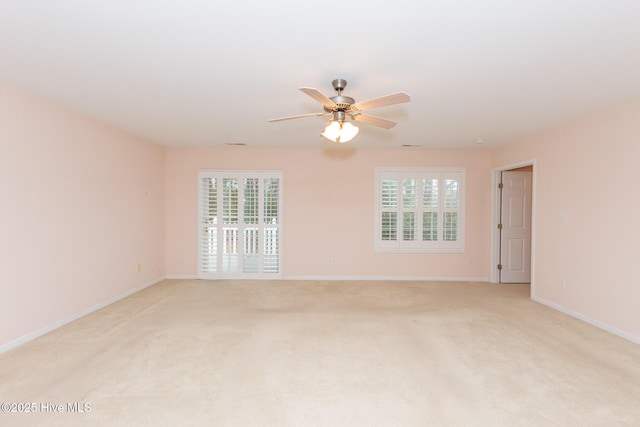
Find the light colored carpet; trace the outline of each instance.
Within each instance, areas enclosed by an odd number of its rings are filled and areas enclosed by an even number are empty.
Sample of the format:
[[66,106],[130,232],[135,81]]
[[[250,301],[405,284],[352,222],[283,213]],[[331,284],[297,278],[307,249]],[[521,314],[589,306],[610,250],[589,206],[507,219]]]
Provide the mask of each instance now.
[[[640,426],[640,346],[528,300],[529,286],[447,282],[405,282],[189,281],[169,280],[154,286],[0,356],[0,402],[36,403],[37,413],[0,413],[1,426],[393,426]],[[69,412],[68,403],[75,403],[91,412]],[[51,413],[55,405],[63,405],[63,413]]]

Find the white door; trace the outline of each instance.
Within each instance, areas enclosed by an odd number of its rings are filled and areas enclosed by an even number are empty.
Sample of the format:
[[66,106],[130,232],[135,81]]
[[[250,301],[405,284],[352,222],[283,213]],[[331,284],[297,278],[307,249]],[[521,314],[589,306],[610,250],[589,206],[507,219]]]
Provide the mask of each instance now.
[[531,275],[531,225],[532,171],[503,171],[502,176],[500,234],[500,254],[499,269],[501,283],[530,283]]
[[281,278],[281,240],[282,174],[278,172],[254,171],[199,171],[199,258],[198,277],[205,279],[234,278]]

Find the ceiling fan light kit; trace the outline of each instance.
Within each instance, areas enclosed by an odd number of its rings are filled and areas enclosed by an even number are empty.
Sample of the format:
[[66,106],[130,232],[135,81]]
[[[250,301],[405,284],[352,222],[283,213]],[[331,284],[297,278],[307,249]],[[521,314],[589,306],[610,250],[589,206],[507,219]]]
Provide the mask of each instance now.
[[325,96],[316,89],[304,87],[299,89],[323,105],[324,113],[314,113],[280,118],[269,120],[271,122],[332,114],[333,118],[328,121],[321,135],[334,142],[343,143],[350,141],[358,134],[359,128],[346,120],[347,116],[353,120],[362,122],[387,129],[393,128],[397,124],[393,121],[361,113],[367,110],[410,101],[409,95],[401,92],[380,97],[357,103],[353,98],[341,95],[347,83],[345,79],[334,79],[332,84],[338,95],[329,98]]
[[330,120],[321,135],[326,138],[332,141],[339,143],[345,143],[353,139],[359,132],[359,128],[355,126],[349,122]]

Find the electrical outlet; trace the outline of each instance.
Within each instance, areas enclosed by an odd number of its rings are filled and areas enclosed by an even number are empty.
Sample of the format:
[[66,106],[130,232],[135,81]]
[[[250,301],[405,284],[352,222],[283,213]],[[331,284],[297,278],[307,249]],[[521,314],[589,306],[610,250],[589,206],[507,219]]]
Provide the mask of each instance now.
[[142,264],[138,263],[137,268],[138,272],[141,272],[142,270]]
[[563,279],[561,282],[561,288],[562,290],[566,290],[567,284],[566,285],[566,280]]

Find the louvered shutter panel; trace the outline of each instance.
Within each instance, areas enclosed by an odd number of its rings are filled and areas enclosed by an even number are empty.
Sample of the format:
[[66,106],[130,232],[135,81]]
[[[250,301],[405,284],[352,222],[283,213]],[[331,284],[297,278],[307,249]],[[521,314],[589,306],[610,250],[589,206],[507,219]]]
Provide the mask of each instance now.
[[217,193],[217,179],[209,177],[202,177],[200,184],[200,204],[200,271],[207,273],[213,273],[217,272],[217,234],[218,230]]

